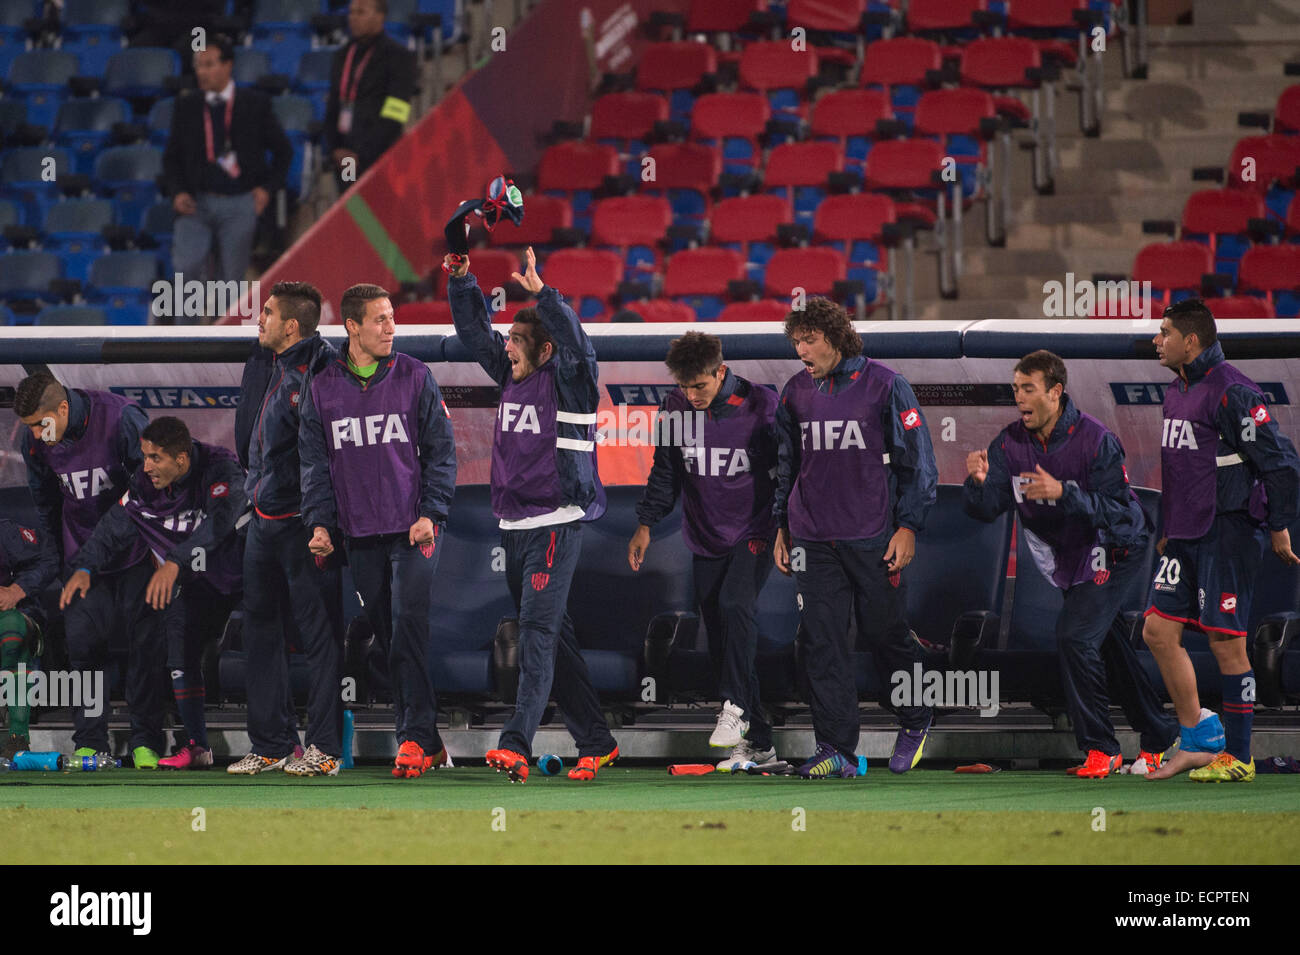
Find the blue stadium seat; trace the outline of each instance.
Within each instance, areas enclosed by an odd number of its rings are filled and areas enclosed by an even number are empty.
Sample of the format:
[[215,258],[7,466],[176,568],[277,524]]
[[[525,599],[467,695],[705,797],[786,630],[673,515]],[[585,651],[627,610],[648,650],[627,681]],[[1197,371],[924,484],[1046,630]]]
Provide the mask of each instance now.
[[8,78],[8,84],[13,93],[25,102],[28,122],[52,129],[60,106],[68,94],[68,82],[73,77],[79,75],[79,65],[76,55],[59,50],[37,49],[18,54],[11,66]]
[[0,256],[0,298],[10,304],[17,302],[54,301],[48,290],[50,282],[63,277],[60,259],[52,253],[41,251],[12,251]]
[[436,690],[440,693],[473,693],[492,694],[495,687],[492,660],[492,645],[498,621],[516,613],[506,582],[497,518],[492,515],[489,485],[458,486],[453,503],[453,513],[442,541],[431,616],[432,644],[431,668]]
[[317,0],[258,0],[253,20],[252,33],[254,45],[269,55],[273,72],[293,76],[299,58],[312,47],[311,17],[321,11]]
[[7,138],[13,134],[19,126],[27,122],[26,103],[20,98],[9,98],[0,99],[0,135]]
[[180,74],[180,57],[173,49],[140,47],[123,50],[113,55],[110,59],[105,72],[104,90],[106,94],[132,99],[152,100],[170,94],[165,81]]
[[74,168],[71,156],[66,149],[55,147],[23,147],[5,151],[0,162],[0,186],[7,197],[22,203],[26,223],[35,226],[42,222],[49,207],[59,199],[59,180],[74,173]]
[[108,97],[67,99],[60,107],[54,129],[54,143],[65,148],[73,154],[76,173],[88,176],[92,172],[95,156],[110,140],[114,124],[131,122],[130,106],[124,100]]
[[408,21],[412,14],[417,13],[417,0],[388,0],[388,10],[385,23],[385,31],[387,35],[405,47],[411,43],[413,31]]
[[4,237],[3,231],[7,226],[24,224],[22,220],[22,211],[19,205],[12,200],[0,199],[0,253],[8,249],[8,242]]
[[162,173],[162,151],[152,145],[136,144],[105,149],[95,160],[93,176],[97,190],[113,197],[119,209],[119,219],[124,222],[136,221],[150,205],[158,199],[157,177]]
[[96,259],[91,266],[89,286],[85,294],[87,302],[105,309],[112,325],[140,325],[149,324],[151,302],[153,295],[151,288],[159,273],[159,263],[156,255],[150,252],[113,252]]
[[240,47],[235,50],[234,58],[233,79],[236,84],[243,85],[254,85],[261,78],[273,72],[270,56],[263,50],[246,47]]
[[652,619],[663,613],[693,609],[690,555],[681,537],[679,514],[675,514],[655,527],[654,542],[639,573],[632,571],[627,561],[627,540],[637,525],[635,506],[643,491],[640,486],[607,487],[607,512],[603,518],[584,526],[582,550],[571,588],[569,607],[579,642],[597,692],[624,699],[638,699],[645,644]]
[[444,45],[454,42],[460,38],[464,27],[464,0],[419,0],[417,7],[418,12],[424,14],[438,14],[442,17],[441,33],[442,41]]
[[10,327],[19,324],[17,317],[13,311],[6,306],[0,305],[0,325]]
[[35,324],[39,326],[101,326],[109,324],[107,313],[103,309],[90,306],[52,306],[44,308],[35,316]]
[[326,113],[331,82],[331,65],[336,48],[322,48],[308,51],[300,58],[294,77],[293,90],[308,97],[313,104],[313,118],[323,122]]
[[151,107],[146,121],[150,131],[150,142],[159,147],[164,149],[169,138],[176,99],[174,96],[157,100]]
[[114,204],[108,199],[83,198],[67,200],[54,204],[47,214],[43,227],[45,251],[57,253],[63,263],[64,277],[84,282],[88,279],[91,262],[107,251],[105,241],[101,234],[105,227],[114,224]]
[[36,0],[0,0],[0,76],[7,75],[15,58],[27,49],[27,34],[23,26],[26,20],[39,16],[41,3]]
[[130,14],[130,4],[125,0],[65,0],[62,17],[63,27],[61,48],[78,56],[82,76],[103,76],[110,57],[121,50],[123,41],[122,21]]
[[294,149],[287,177],[287,188],[292,195],[301,196],[311,188],[310,176],[314,166],[314,151],[310,129],[315,120],[313,103],[307,97],[289,94],[272,98],[273,109]]
[[174,227],[175,213],[170,200],[162,199],[147,208],[139,221],[138,233],[148,237],[157,247],[157,252],[162,264],[164,274],[169,276],[173,272],[171,254]]

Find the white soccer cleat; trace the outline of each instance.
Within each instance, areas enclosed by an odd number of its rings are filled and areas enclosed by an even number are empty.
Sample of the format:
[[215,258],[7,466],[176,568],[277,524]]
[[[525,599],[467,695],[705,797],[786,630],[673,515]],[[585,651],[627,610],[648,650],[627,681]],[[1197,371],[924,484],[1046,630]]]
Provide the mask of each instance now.
[[760,767],[777,761],[776,752],[774,747],[763,750],[757,749],[747,740],[743,740],[733,748],[732,753],[718,763],[716,767],[718,772],[744,772],[751,768],[756,766]]

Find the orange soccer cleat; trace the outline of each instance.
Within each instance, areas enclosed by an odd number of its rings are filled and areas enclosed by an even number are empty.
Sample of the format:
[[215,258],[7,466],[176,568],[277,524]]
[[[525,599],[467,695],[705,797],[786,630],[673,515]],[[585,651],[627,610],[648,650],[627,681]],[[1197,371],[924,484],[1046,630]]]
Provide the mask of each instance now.
[[493,767],[499,772],[503,771],[508,774],[512,782],[525,782],[529,774],[528,760],[519,753],[506,749],[497,749],[488,752],[485,757],[488,765]]
[[1118,773],[1122,765],[1122,754],[1111,756],[1096,750],[1090,750],[1086,762],[1073,774],[1080,778],[1101,779],[1113,773]]
[[603,756],[584,757],[580,758],[576,767],[567,774],[570,779],[578,781],[589,781],[595,778],[600,768],[613,763],[619,757],[619,751],[616,746],[613,751]]

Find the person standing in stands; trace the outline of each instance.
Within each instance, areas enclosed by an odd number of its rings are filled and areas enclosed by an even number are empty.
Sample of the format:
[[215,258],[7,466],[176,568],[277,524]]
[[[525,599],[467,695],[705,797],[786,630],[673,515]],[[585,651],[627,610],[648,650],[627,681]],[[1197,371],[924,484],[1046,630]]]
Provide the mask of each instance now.
[[457,465],[452,424],[436,382],[426,364],[393,350],[396,327],[388,291],[376,285],[355,285],[343,293],[340,309],[349,337],[347,351],[314,376],[302,401],[300,441],[304,525],[312,530],[310,553],[327,559],[341,533],[353,580],[367,618],[388,654],[398,752],[392,774],[399,778],[416,778],[448,761],[436,724],[436,699],[430,671],[432,588],[449,506],[455,491]]
[[777,396],[772,389],[757,386],[731,372],[723,361],[721,340],[711,334],[689,332],[671,342],[665,363],[678,386],[661,402],[653,464],[637,513],[639,525],[627,548],[631,569],[639,571],[649,546],[651,528],[673,511],[679,496],[683,498],[683,536],[693,555],[692,567],[696,595],[708,634],[710,653],[723,704],[709,745],[733,750],[717,767],[723,771],[776,762],[771,727],[762,713],[756,664],[757,638],[756,600],[774,565],[769,556],[775,528],[772,510],[776,456],[774,424]]
[[201,279],[208,254],[215,249],[220,265],[210,277],[220,281],[242,281],[248,268],[257,221],[274,193],[284,185],[292,157],[291,145],[265,93],[247,87],[237,89],[233,79],[233,43],[227,36],[215,35],[193,58],[200,93],[178,99],[163,159],[164,175],[176,214],[172,254],[174,269],[186,279]]
[[[88,541],[101,516],[123,495],[130,476],[142,463],[140,436],[149,419],[137,404],[108,392],[66,388],[48,372],[36,372],[21,381],[14,396],[14,411],[25,426],[21,448],[29,485],[43,528],[58,548],[66,574],[76,569],[77,552]],[[69,660],[75,671],[102,671],[107,659],[112,627],[125,625],[130,647],[125,691],[132,716],[131,749],[136,768],[156,768],[161,738],[149,738],[134,714],[149,709],[154,694],[162,693],[157,676],[140,658],[147,636],[140,622],[144,613],[144,593],[151,575],[146,546],[141,542],[102,568],[86,594],[71,603],[63,603]],[[83,706],[73,710],[75,756],[88,756],[110,752],[106,709],[91,717]]]
[[[215,643],[240,598],[242,550],[236,529],[248,519],[248,500],[244,491],[245,473],[233,452],[193,440],[186,425],[175,417],[159,417],[141,432],[142,465],[132,476],[125,495],[101,519],[77,558],[80,568],[64,586],[64,597],[75,591],[84,594],[99,569],[144,540],[156,565],[144,597],[154,614],[147,623],[152,643],[146,656],[154,666],[166,663],[187,742],[157,764],[166,769],[202,769],[214,765],[207,737],[202,656],[205,643]],[[163,699],[154,697],[152,709],[139,715],[152,737],[163,737]]]
[[[1250,781],[1256,776],[1250,741],[1257,687],[1246,647],[1247,627],[1265,542],[1285,564],[1299,564],[1288,531],[1300,511],[1300,460],[1291,441],[1281,434],[1258,385],[1225,360],[1213,315],[1201,299],[1189,299],[1166,308],[1154,342],[1161,365],[1178,373],[1164,395],[1161,449],[1163,539],[1142,637],[1155,658],[1180,723],[1180,747],[1150,779],[1164,779],[1191,768],[1190,779],[1201,782]],[[1185,626],[1205,632],[1221,675],[1223,719],[1201,707],[1195,671],[1181,640]]]
[[340,191],[345,191],[401,137],[404,125],[410,117],[415,88],[416,62],[412,53],[385,33],[388,0],[351,0],[348,11],[348,26],[352,39],[334,54],[331,69],[331,82],[323,132],[324,150],[336,170]]
[[[862,602],[881,624],[871,652],[881,687],[891,686],[891,673],[910,670],[924,658],[906,623],[906,593],[902,573],[915,556],[915,540],[936,497],[937,469],[927,425],[909,383],[894,371],[862,355],[862,342],[844,309],[826,298],[809,298],[804,309],[789,312],[784,329],[806,369],[786,382],[776,414],[779,458],[774,510],[778,526],[774,555],[778,571],[796,575],[805,634],[805,655],[817,752],[797,770],[804,778],[855,777],[860,723],[857,692],[851,658],[850,622],[856,603]],[[927,706],[896,707],[901,725],[888,768],[904,774],[921,759],[933,712]]]
[[537,306],[517,312],[508,340],[492,330],[486,301],[469,269],[468,257],[445,257],[444,266],[450,271],[449,296],[457,334],[501,390],[492,454],[491,493],[494,514],[499,520],[506,559],[506,575],[519,619],[519,680],[515,708],[486,762],[516,781],[526,781],[533,739],[552,691],[578,748],[578,766],[567,775],[574,780],[590,780],[619,753],[602,713],[567,610],[568,595],[581,548],[582,521],[599,518],[605,508],[596,465],[594,429],[599,398],[596,352],[572,308],[538,276],[534,251],[528,247],[526,273],[511,276],[537,298]]
[[1131,726],[1139,732],[1141,751],[1131,771],[1140,774],[1155,771],[1177,736],[1176,721],[1166,715],[1127,638],[1120,613],[1123,601],[1146,568],[1142,557],[1150,538],[1146,516],[1129,484],[1120,440],[1095,418],[1080,412],[1065,392],[1068,371],[1056,354],[1041,350],[1026,355],[1014,368],[1012,389],[1021,417],[1000,432],[986,450],[967,454],[968,475],[962,496],[966,514],[987,523],[1013,507],[1030,548],[1028,556],[1050,582],[1064,593],[1064,603],[1055,623],[1062,680],[1071,723],[1086,762],[1067,771],[1081,778],[1103,778],[1120,770],[1123,758],[1109,713],[1112,698],[1123,708]]
[[[276,356],[249,442],[247,490],[253,506],[243,561],[244,597],[243,637],[248,656],[247,687],[250,753],[226,769],[229,773],[251,775],[280,768],[295,775],[336,775],[341,764],[342,734],[341,666],[342,632],[341,572],[337,559],[311,556],[306,546],[312,535],[302,521],[299,446],[300,403],[311,376],[326,367],[338,354],[317,332],[323,302],[318,289],[305,282],[281,282],[274,285],[260,315],[258,343]],[[306,751],[300,758],[292,755],[297,742],[286,717],[289,689],[284,629],[278,617],[283,592],[288,594],[290,609],[307,658],[310,681],[307,710]]]

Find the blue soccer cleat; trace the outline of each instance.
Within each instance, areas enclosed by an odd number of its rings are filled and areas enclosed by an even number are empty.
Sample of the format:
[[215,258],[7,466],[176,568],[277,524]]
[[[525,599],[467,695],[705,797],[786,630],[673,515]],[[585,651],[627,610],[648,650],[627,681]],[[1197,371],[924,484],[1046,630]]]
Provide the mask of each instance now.
[[905,773],[916,766],[922,757],[924,745],[928,737],[929,721],[926,726],[918,730],[900,729],[894,747],[889,764],[889,768],[892,773],[899,774]]
[[842,778],[855,778],[858,774],[857,760],[850,761],[833,746],[826,743],[819,743],[816,752],[813,757],[798,768],[797,772],[802,778],[816,779],[837,777]]

